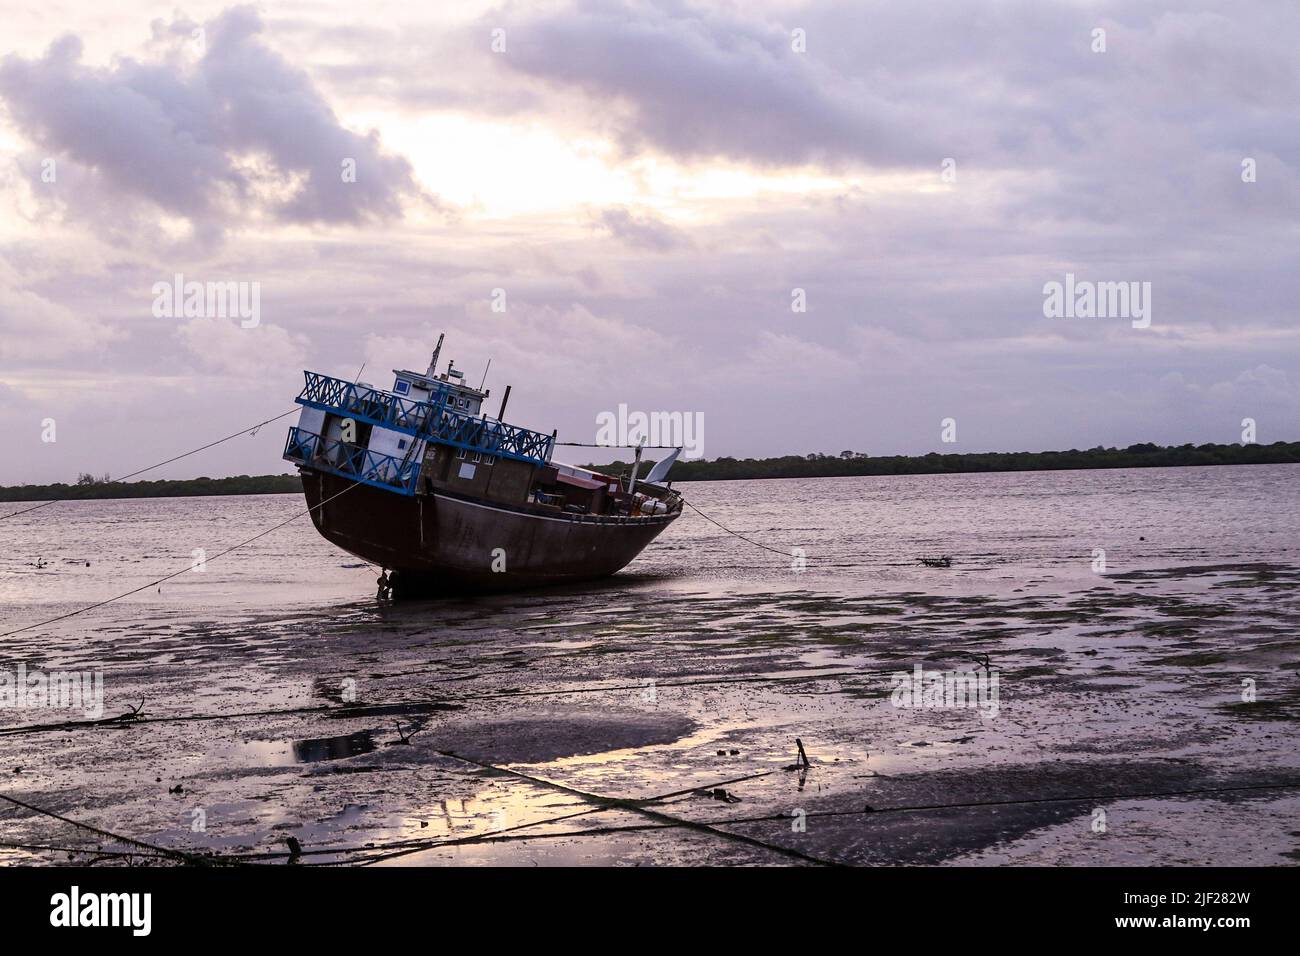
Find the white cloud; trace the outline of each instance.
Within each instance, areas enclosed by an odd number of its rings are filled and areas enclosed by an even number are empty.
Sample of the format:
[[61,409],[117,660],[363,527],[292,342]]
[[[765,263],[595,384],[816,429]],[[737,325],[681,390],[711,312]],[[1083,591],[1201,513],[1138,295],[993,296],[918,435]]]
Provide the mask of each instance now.
[[243,328],[238,320],[217,318],[182,319],[175,333],[199,369],[221,376],[238,379],[281,379],[287,376],[298,377],[303,367],[308,343],[304,336],[291,334],[284,328],[265,322],[251,328]]
[[123,333],[99,316],[81,313],[23,287],[18,276],[12,268],[0,261],[0,361],[42,364],[56,361],[66,357],[100,350]]

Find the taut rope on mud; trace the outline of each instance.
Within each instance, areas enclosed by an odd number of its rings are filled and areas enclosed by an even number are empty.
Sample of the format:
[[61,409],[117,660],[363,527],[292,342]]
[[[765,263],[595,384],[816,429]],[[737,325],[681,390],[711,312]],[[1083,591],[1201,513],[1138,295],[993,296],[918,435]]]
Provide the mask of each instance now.
[[[347,855],[361,858],[317,865],[368,865],[426,850],[483,843],[571,838],[686,827],[779,852],[803,856],[807,861],[837,867],[845,864],[809,856],[752,838],[718,829],[727,825],[789,821],[789,815],[783,813],[689,821],[656,811],[645,811],[629,804],[648,804],[695,792],[697,788],[632,801],[579,792],[570,787],[475,761],[466,761],[482,768],[496,770],[594,801],[597,806],[486,833],[443,839],[409,840],[363,846],[321,847],[303,851],[303,855]],[[863,817],[895,813],[928,812],[989,807],[1059,803],[1096,803],[1136,799],[1211,795],[1229,793],[1300,789],[1300,780],[1272,783],[1128,793],[1080,794],[1047,797],[961,802],[947,804],[891,806],[858,810],[808,811],[807,818]],[[610,809],[625,809],[655,818],[646,823],[606,826],[537,834],[517,832]],[[224,856],[232,862],[289,857],[287,852]],[[769,771],[712,784],[719,786],[773,773]],[[439,751],[446,756],[464,760],[453,753]]]
[[[211,861],[197,854],[168,848],[130,837],[125,836],[73,819],[4,794],[0,794],[0,800],[41,815],[47,816],[80,829],[126,844],[143,848],[153,854],[167,857],[195,865],[208,865]],[[104,851],[97,849],[93,851],[102,855]]]
[[[18,628],[0,634],[0,638],[6,637],[61,621],[98,608],[152,587],[192,570],[194,564],[137,587],[104,600],[55,617]],[[273,526],[264,530],[253,536],[204,559],[205,563],[219,558],[243,547],[306,515],[356,488],[362,482],[356,481],[341,491]]]
[[[426,850],[483,843],[572,838],[684,827],[824,865],[841,866],[845,864],[815,857],[751,837],[719,829],[728,825],[788,821],[788,814],[781,813],[691,821],[648,809],[647,805],[699,791],[699,786],[641,799],[612,798],[586,792],[531,775],[466,758],[449,751],[437,751],[443,756],[512,776],[592,802],[594,806],[503,829],[461,837],[398,841],[358,846],[314,847],[297,852],[264,852],[203,855],[158,846],[100,829],[0,794],[0,799],[127,844],[142,847],[148,852],[139,854],[95,848],[54,847],[31,844],[0,844],[54,852],[95,853],[102,857],[141,856],[163,856],[195,865],[249,865],[258,860],[296,859],[306,856],[340,856],[352,858],[308,866],[368,865]],[[808,818],[856,817],[1021,805],[1112,802],[1126,800],[1300,789],[1300,780],[1156,791],[1076,794],[934,804],[866,807],[862,810],[808,811]],[[628,810],[651,818],[649,822],[527,835],[521,831],[596,813],[604,810]],[[713,783],[714,788],[766,776],[776,771],[766,771]]]
[[[365,716],[370,713],[387,714],[395,707],[428,707],[432,709],[459,709],[462,702],[516,697],[563,696],[643,689],[643,685],[637,684],[530,691],[497,691],[415,700],[384,701],[371,704],[317,705],[300,707],[223,713],[188,714],[133,718],[130,722],[131,726],[159,723],[201,722],[256,717],[325,714],[342,717]],[[676,681],[660,681],[655,684],[659,688],[708,686],[732,684],[801,682],[875,673],[885,674],[884,670],[870,672],[853,669],[838,669],[834,671],[775,676],[755,675]],[[123,725],[123,716],[102,719],[65,721],[0,728],[0,737]]]

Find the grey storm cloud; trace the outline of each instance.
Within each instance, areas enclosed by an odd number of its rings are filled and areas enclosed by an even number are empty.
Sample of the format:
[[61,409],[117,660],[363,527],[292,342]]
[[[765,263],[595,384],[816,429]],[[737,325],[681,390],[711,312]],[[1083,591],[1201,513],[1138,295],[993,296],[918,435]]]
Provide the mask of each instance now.
[[939,145],[902,108],[852,77],[830,73],[820,62],[793,50],[790,29],[725,12],[673,5],[615,2],[587,2],[535,15],[488,14],[483,23],[508,23],[509,44],[506,65],[527,75],[583,91],[599,102],[617,101],[632,114],[624,120],[610,114],[613,131],[630,151],[649,146],[685,157],[725,156],[759,163],[788,164],[862,157],[881,165],[908,165],[930,160]]
[[[235,7],[205,25],[203,55],[190,66],[175,54],[150,63],[122,57],[110,68],[95,68],[81,63],[82,43],[74,34],[62,37],[38,60],[9,55],[0,62],[0,94],[21,131],[40,148],[94,171],[105,196],[135,195],[208,229],[253,210],[287,223],[350,223],[401,216],[403,197],[420,195],[409,162],[382,150],[376,134],[360,135],[344,128],[308,76],[259,40],[263,24],[251,7]],[[156,37],[189,32],[189,23],[155,29]],[[344,161],[355,160],[355,181],[343,181]]]
[[[500,62],[519,75],[588,98],[588,122],[605,127],[629,151],[656,150],[690,160],[716,156],[763,166],[812,163],[930,170],[947,156],[984,170],[1044,171],[1060,183],[1047,202],[1099,207],[1089,190],[1114,182],[1110,204],[1087,211],[1099,218],[1119,217],[1150,192],[1147,169],[1167,183],[1162,196],[1215,177],[1219,165],[1248,151],[1266,161],[1294,155],[1298,131],[1291,120],[1300,85],[1293,47],[1300,9],[1274,9],[1266,19],[1246,5],[1204,0],[1168,8],[1103,1],[1059,6],[1024,0],[975,5],[961,0],[929,0],[925,3],[817,2],[769,13],[670,0],[580,0],[535,11],[512,5],[484,16],[480,27],[505,25],[510,45]],[[1101,55],[1091,49],[1094,29],[1105,29],[1109,47]],[[806,52],[792,50],[795,29],[802,31]]]

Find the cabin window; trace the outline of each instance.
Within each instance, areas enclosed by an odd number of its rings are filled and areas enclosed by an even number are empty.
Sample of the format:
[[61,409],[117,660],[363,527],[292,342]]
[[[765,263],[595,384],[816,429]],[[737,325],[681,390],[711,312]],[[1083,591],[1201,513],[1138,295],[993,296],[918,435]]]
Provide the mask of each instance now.
[[407,446],[407,439],[399,439],[398,444],[398,450],[404,450]]
[[395,385],[394,389],[395,393],[404,395],[408,393],[410,388],[410,383],[406,381],[398,381]]

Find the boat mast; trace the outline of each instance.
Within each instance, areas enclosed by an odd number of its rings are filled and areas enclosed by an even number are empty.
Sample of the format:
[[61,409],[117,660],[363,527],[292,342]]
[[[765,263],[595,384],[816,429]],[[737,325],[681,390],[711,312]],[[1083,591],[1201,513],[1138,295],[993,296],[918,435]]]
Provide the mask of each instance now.
[[436,346],[433,351],[430,363],[426,374],[431,378],[436,377],[436,367],[438,363],[441,348],[446,334],[441,332]]
[[632,468],[628,491],[629,496],[633,495],[637,480],[637,473],[642,459],[643,447],[640,442],[636,448],[635,460]]

